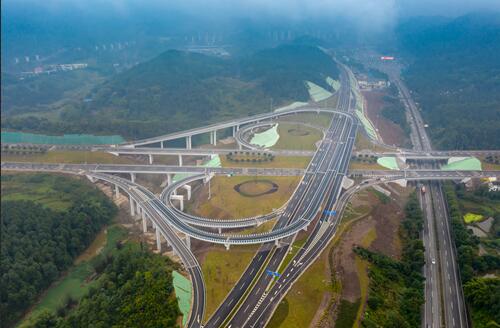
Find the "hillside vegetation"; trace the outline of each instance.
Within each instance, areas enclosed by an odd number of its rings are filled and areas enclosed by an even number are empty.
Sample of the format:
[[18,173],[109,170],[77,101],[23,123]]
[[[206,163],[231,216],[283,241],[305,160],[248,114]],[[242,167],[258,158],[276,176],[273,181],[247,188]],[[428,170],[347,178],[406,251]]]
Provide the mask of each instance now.
[[[482,186],[474,191],[468,191],[461,185],[454,185],[447,183],[444,188],[449,210],[454,241],[457,251],[459,268],[465,299],[473,326],[478,328],[489,327],[498,327],[500,322],[500,279],[497,274],[500,269],[500,194],[493,192],[489,192],[486,186]],[[464,216],[470,209],[494,220],[490,229],[483,237],[476,236],[468,229],[472,226],[464,223]]]
[[56,327],[60,328],[73,327],[179,327],[178,320],[180,313],[173,287],[172,272],[174,265],[169,259],[149,251],[132,242],[128,242],[115,256],[107,258],[101,271],[96,273],[100,275],[96,286],[90,289],[89,293],[77,304],[69,303],[55,314],[50,312],[43,312],[26,325],[28,327]]
[[265,112],[292,101],[308,101],[308,94],[303,81],[309,80],[326,88],[325,76],[338,77],[338,69],[330,57],[319,49],[311,46],[290,44],[258,52],[243,58],[223,59],[195,53],[170,50],[149,61],[138,65],[113,77],[92,89],[85,97],[93,100],[62,108],[55,118],[49,118],[31,115],[20,116],[12,114],[2,119],[2,127],[11,129],[53,133],[77,133],[118,134],[130,138],[141,138],[172,132],[226,119]]
[[15,321],[37,298],[41,293],[67,269],[72,265],[73,261],[92,241],[103,225],[109,222],[116,212],[116,207],[98,190],[94,187],[72,178],[43,174],[2,175],[1,229],[2,233],[1,244],[2,253],[0,271],[0,283],[2,287],[0,295],[0,315],[7,326]]
[[431,136],[437,148],[456,149],[499,149],[500,143],[500,62],[500,14],[474,14],[458,18],[450,22],[430,24],[412,21],[401,27],[399,33],[404,49],[415,59],[404,75],[410,88],[414,90],[423,110],[424,117],[428,122]]

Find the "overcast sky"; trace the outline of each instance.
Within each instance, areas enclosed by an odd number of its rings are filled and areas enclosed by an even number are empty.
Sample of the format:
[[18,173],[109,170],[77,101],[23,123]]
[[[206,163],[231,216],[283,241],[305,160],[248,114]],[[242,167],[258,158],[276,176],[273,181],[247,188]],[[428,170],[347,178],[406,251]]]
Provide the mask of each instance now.
[[[18,8],[23,7],[28,8],[41,7],[56,15],[67,10],[80,12],[87,15],[98,14],[124,18],[135,15],[138,11],[153,13],[157,15],[163,12],[167,15],[179,11],[193,16],[211,20],[220,20],[236,18],[248,18],[253,19],[266,18],[279,18],[294,21],[343,17],[360,26],[377,29],[389,27],[401,17],[429,15],[457,16],[476,11],[500,11],[500,0],[179,0],[175,1],[169,0],[38,0],[2,0],[2,7],[7,8],[13,4]],[[9,13],[3,11],[3,16]]]

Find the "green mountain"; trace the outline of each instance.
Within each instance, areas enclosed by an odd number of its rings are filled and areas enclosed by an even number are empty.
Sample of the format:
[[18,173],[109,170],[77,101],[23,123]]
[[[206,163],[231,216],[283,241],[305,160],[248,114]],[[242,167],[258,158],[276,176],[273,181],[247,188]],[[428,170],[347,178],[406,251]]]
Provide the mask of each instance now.
[[425,120],[429,123],[429,131],[436,147],[451,149],[500,149],[500,14],[472,14],[449,21],[429,22],[409,22],[399,30],[399,36],[403,50],[414,58],[404,76],[411,89],[415,91],[417,99],[421,104]]
[[57,119],[52,119],[27,115],[8,117],[2,120],[2,126],[17,129],[26,129],[54,133],[85,133],[119,134],[129,138],[142,138],[172,132],[226,119],[265,112],[293,101],[306,101],[309,97],[303,81],[309,80],[326,87],[325,76],[338,77],[338,69],[332,59],[318,48],[305,45],[285,45],[279,47],[263,50],[242,58],[225,59],[189,52],[170,50],[149,61],[139,64],[132,68],[111,78],[95,87],[85,98],[93,100],[62,109]]

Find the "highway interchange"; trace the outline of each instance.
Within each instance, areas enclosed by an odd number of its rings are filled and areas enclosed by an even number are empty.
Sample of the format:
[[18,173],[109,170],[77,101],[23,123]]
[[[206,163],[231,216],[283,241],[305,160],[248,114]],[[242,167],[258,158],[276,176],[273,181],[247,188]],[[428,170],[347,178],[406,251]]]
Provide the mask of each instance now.
[[[84,175],[109,183],[129,195],[132,215],[136,211],[146,231],[149,222],[155,230],[159,249],[163,237],[181,259],[192,280],[194,297],[188,327],[201,327],[205,309],[205,287],[200,266],[190,249],[189,237],[224,245],[241,244],[262,244],[255,256],[229,294],[203,326],[208,327],[264,327],[291,286],[322,252],[335,234],[344,207],[351,196],[359,190],[376,184],[399,180],[435,180],[498,176],[498,171],[444,171],[431,167],[421,167],[400,171],[347,171],[359,124],[353,113],[355,105],[347,66],[341,65],[341,86],[337,110],[318,108],[304,108],[282,113],[269,113],[129,143],[118,147],[109,147],[104,150],[118,154],[148,154],[152,164],[152,155],[206,155],[228,153],[226,149],[191,149],[191,136],[210,132],[212,142],[216,142],[217,130],[231,128],[245,148],[253,147],[241,137],[246,130],[282,115],[305,112],[330,112],[333,118],[316,152],[276,151],[285,156],[313,156],[307,169],[238,168],[211,168],[191,166],[92,164],[2,163],[2,170],[56,171]],[[172,198],[178,188],[213,174],[288,176],[302,176],[301,182],[284,207],[265,215],[228,221],[197,217],[185,213],[176,208]],[[429,327],[467,327],[467,321],[444,198],[439,182],[425,182],[428,192],[420,195],[426,221],[423,238],[426,249],[426,304],[424,308],[424,324]],[[396,83],[414,121],[412,137],[416,149],[396,153],[403,156],[450,156],[451,152],[447,153],[433,151],[423,126],[423,122],[404,84],[396,78]],[[159,197],[133,181],[137,173],[160,173],[164,174],[185,173],[196,174],[167,186]],[[277,271],[288,253],[298,232],[306,229],[310,231],[307,241],[277,279],[263,273],[265,269]],[[247,235],[222,233],[222,229],[229,229],[254,226],[276,217],[277,222],[271,232]],[[348,174],[370,179],[343,192],[342,185]],[[186,150],[164,148],[164,142],[186,137]],[[131,181],[114,175],[118,173],[130,173]],[[203,228],[219,229],[218,233],[205,230]],[[149,147],[159,143],[160,148]],[[335,210],[337,215],[330,215]]]

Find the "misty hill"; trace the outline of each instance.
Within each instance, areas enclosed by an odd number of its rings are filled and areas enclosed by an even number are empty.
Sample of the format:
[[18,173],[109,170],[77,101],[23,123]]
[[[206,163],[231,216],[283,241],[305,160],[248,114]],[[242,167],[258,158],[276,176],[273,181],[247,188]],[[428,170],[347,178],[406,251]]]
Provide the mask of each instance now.
[[412,55],[415,59],[406,72],[405,77],[411,89],[415,90],[424,112],[424,117],[430,124],[430,132],[436,147],[452,149],[469,149],[473,148],[500,149],[500,14],[472,14],[452,20],[433,22],[427,20],[423,22],[413,21],[400,28],[399,35],[403,49]]
[[93,89],[86,97],[93,101],[69,107],[64,109],[57,120],[29,116],[9,117],[2,122],[3,127],[41,131],[54,133],[83,132],[119,134],[129,138],[142,138],[194,127],[221,120],[264,112],[293,101],[308,101],[308,94],[304,84],[305,79],[326,87],[325,80],[326,76],[338,77],[338,69],[332,59],[316,47],[301,45],[286,45],[261,51],[243,58],[231,59],[223,59],[190,52],[170,50],[149,61],[140,64],[122,73],[116,75]]

